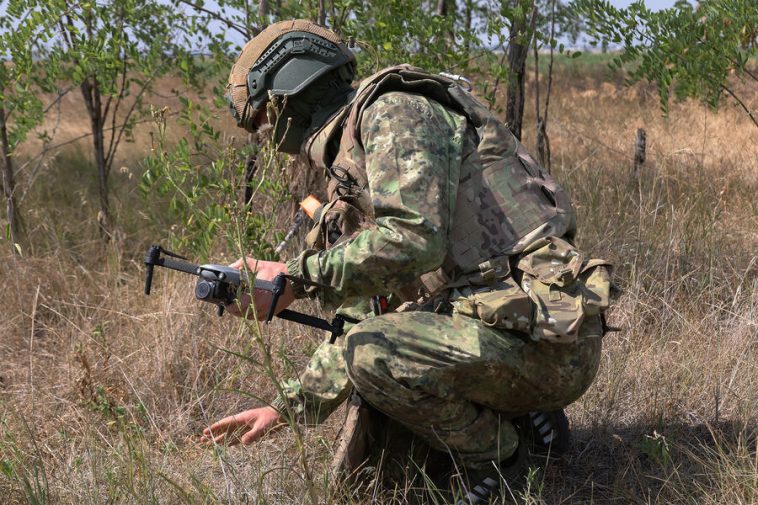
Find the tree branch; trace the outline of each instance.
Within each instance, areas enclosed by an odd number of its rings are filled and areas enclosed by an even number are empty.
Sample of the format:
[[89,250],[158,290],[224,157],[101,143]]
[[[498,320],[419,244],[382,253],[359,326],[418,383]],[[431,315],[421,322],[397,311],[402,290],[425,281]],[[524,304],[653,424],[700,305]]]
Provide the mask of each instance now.
[[[722,83],[718,85],[722,91],[725,92],[734,99],[747,114],[756,127],[758,127],[758,121],[746,105],[732,90]],[[638,26],[634,31],[636,32],[641,40],[645,40],[652,45],[656,42],[651,36],[641,31],[641,30]],[[669,51],[667,54],[677,59],[680,63],[684,63],[686,60],[682,55],[675,52]],[[752,74],[748,72],[751,77],[755,78]]]
[[19,172],[25,170],[27,166],[37,160],[37,164],[30,172],[25,189],[19,194],[19,206],[23,203],[31,188],[35,180],[45,158],[48,152],[51,148],[50,145],[57,133],[60,126],[62,114],[61,109],[60,95],[50,106],[57,103],[57,112],[56,121],[52,131],[52,134],[47,137],[40,152],[35,156],[19,167]]
[[[50,147],[47,151],[50,151],[61,148],[93,135],[92,131],[80,135],[76,137]],[[133,122],[135,125],[153,121],[153,117],[150,118],[146,118],[142,120]],[[172,112],[165,115],[169,116],[174,116],[180,114],[177,112]],[[115,127],[117,128],[123,128],[127,123],[123,123]],[[112,128],[104,128],[103,131],[110,131]],[[39,157],[38,155],[31,159],[35,159]]]
[[67,88],[58,90],[57,96],[43,111],[43,115],[47,113],[54,106],[59,103],[62,98],[75,87],[72,85]]
[[741,107],[745,111],[752,121],[757,128],[758,126],[758,121],[743,101],[729,88],[722,84],[720,86],[722,90],[729,94]]
[[[109,152],[107,153],[106,164],[106,173],[110,172],[115,156],[115,152],[119,145],[124,132],[129,124],[129,120],[135,109],[140,102],[143,95],[148,89],[153,79],[152,75],[150,78],[146,80],[126,114],[124,121],[118,128],[118,134],[114,143],[109,146]],[[111,139],[114,136],[115,130],[112,130],[112,134]],[[135,122],[135,124],[139,124],[141,122]]]
[[236,31],[249,39],[260,33],[260,29],[251,26],[252,34],[244,27],[224,17],[219,14],[193,2],[188,0],[178,0],[178,2],[187,5],[198,11],[206,14],[213,19],[223,23],[228,27]]
[[106,166],[110,165],[109,160],[113,152],[115,152],[114,146],[115,130],[115,125],[117,118],[117,113],[125,95],[127,84],[127,59],[125,53],[122,60],[122,74],[119,92],[113,112],[111,123],[112,127],[109,144],[106,156]]
[[552,1],[551,11],[550,54],[548,69],[548,80],[544,110],[544,119],[545,127],[547,124],[550,99],[553,81],[554,46],[552,41],[555,39],[555,14],[556,0]]

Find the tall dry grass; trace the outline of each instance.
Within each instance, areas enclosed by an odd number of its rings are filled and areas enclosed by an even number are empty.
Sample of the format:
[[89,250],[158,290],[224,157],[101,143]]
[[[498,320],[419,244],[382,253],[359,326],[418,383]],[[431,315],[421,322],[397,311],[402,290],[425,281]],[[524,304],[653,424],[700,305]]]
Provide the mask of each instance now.
[[[603,361],[596,383],[569,411],[575,437],[569,455],[534,474],[522,499],[525,503],[636,503],[758,504],[758,461],[756,439],[758,400],[758,213],[758,131],[735,109],[714,113],[693,102],[673,106],[669,118],[660,117],[656,96],[643,85],[630,89],[567,73],[557,81],[549,129],[555,175],[572,195],[578,211],[581,247],[614,262],[623,293],[610,315],[610,323],[623,331],[606,336]],[[80,184],[82,160],[77,157],[43,182],[32,202],[33,253],[20,259],[3,250],[0,333],[0,488],[5,503],[300,503],[309,501],[302,465],[289,430],[279,431],[253,446],[205,448],[196,444],[198,434],[209,422],[270,398],[275,389],[255,362],[264,358],[247,327],[229,317],[216,318],[211,308],[193,301],[191,279],[158,271],[151,297],[143,296],[142,253],[162,232],[144,219],[128,173],[139,170],[134,163],[118,176],[119,218],[126,223],[124,236],[107,248],[100,246],[86,212],[96,193]],[[339,411],[322,427],[304,430],[304,450],[321,501],[404,503],[408,492],[369,489],[359,496],[347,496],[330,484],[327,471],[331,442],[341,420]],[[299,370],[321,337],[298,326],[277,322],[262,329],[262,340],[275,358],[273,372],[283,377]],[[638,177],[631,171],[634,136],[637,127],[648,130],[648,160]],[[287,228],[289,207],[276,217],[282,230]],[[748,98],[755,108],[758,98],[754,92]]]

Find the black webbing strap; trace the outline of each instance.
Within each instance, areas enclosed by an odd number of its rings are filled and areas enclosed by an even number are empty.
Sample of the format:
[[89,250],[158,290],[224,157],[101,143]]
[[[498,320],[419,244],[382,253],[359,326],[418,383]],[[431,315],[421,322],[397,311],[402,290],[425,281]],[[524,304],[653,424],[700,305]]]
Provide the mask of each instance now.
[[358,323],[358,320],[344,316],[338,315],[333,319],[331,323],[324,319],[287,309],[285,309],[276,314],[274,312],[276,306],[279,298],[284,291],[287,279],[296,282],[313,285],[329,287],[328,286],[305,279],[295,277],[280,273],[271,281],[262,281],[256,280],[255,287],[263,288],[271,291],[272,295],[272,302],[265,320],[268,324],[274,316],[297,323],[325,330],[331,333],[329,343],[332,344],[336,341],[336,338],[344,334],[344,322]]
[[344,334],[344,325],[346,321],[354,324],[359,322],[358,320],[340,315],[335,316],[331,323],[324,319],[287,309],[285,309],[276,314],[276,317],[300,324],[301,324],[328,331],[331,333],[329,343],[334,344],[337,338]]
[[288,309],[285,309],[276,314],[276,317],[297,323],[328,331],[334,333],[337,329],[335,326],[324,319],[313,316]]

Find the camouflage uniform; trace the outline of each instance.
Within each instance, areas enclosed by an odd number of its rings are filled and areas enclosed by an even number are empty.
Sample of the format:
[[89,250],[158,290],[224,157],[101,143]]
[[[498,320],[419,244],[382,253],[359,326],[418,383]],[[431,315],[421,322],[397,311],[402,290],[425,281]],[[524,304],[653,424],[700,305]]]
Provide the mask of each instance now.
[[365,301],[369,296],[391,294],[393,299],[408,300],[407,287],[422,276],[441,267],[454,244],[456,206],[461,177],[481,170],[481,160],[476,155],[477,133],[464,115],[430,98],[409,92],[389,92],[378,95],[365,107],[360,118],[359,140],[365,155],[359,160],[365,173],[371,223],[325,249],[308,249],[287,264],[290,273],[329,287],[297,288],[296,295],[316,297],[326,306],[361,320],[334,344],[323,343],[314,354],[304,374],[284,383],[285,396],[274,403],[280,408],[287,401],[302,423],[319,423],[356,389],[366,401],[428,442],[433,447],[456,454],[465,465],[473,467],[510,456],[519,441],[510,419],[531,411],[558,409],[576,400],[588,388],[597,371],[601,346],[602,326],[598,315],[587,316],[575,331],[575,342],[557,344],[546,340],[534,341],[525,333],[484,321],[456,308],[471,293],[468,285],[446,286],[418,310],[390,313],[374,317]]

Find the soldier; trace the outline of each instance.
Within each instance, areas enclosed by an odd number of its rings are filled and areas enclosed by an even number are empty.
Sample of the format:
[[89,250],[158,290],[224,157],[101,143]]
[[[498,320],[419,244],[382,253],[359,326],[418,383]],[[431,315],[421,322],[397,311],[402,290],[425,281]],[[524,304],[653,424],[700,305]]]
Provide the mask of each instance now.
[[[601,314],[608,305],[610,264],[590,258],[574,247],[575,215],[565,191],[535,162],[509,130],[453,78],[429,74],[407,65],[385,69],[363,81],[358,90],[352,87],[356,58],[335,33],[307,21],[295,20],[270,25],[245,46],[229,77],[228,98],[237,125],[252,133],[269,124],[278,151],[304,155],[312,169],[325,174],[330,202],[319,211],[305,251],[286,263],[241,259],[232,266],[257,272],[257,278],[270,280],[283,271],[292,279],[275,310],[282,310],[297,298],[314,297],[350,322],[346,336],[319,346],[305,372],[283,384],[284,395],[265,407],[251,409],[218,421],[204,431],[203,441],[252,443],[281,422],[288,412],[304,423],[319,423],[353,394],[352,406],[364,402],[435,449],[450,454],[463,474],[461,503],[485,503],[502,489],[501,477],[518,476],[527,447],[524,426],[535,435],[535,444],[565,450],[569,427],[562,408],[578,399],[593,381],[598,368],[604,325]],[[238,315],[267,313],[272,298],[262,290],[227,309]],[[353,469],[360,461],[347,457],[346,468]]]

